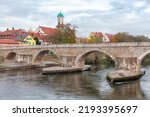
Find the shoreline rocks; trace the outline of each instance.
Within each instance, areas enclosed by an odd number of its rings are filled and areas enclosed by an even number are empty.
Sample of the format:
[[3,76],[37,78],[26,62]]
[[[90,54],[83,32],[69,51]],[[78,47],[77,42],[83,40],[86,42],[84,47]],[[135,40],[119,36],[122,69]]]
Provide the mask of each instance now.
[[138,71],[140,72],[135,72],[127,70],[115,70],[117,71],[113,71],[107,74],[107,77],[106,77],[108,81],[110,81],[112,83],[118,82],[122,82],[134,80],[138,79],[145,74],[144,70]]
[[[41,65],[42,66],[38,65],[21,65],[14,64],[7,66],[8,65],[4,66],[1,66],[0,68],[0,72],[12,70],[18,70],[31,69],[42,68],[42,71],[41,71],[43,75],[59,74],[62,73],[70,73],[86,71],[91,69],[91,65],[86,65],[83,67],[62,67],[58,65],[60,64],[53,64],[43,65],[45,66]],[[140,69],[142,70],[137,72],[126,70],[119,70],[113,71],[107,74],[106,78],[109,82],[113,83],[118,82],[125,82],[138,79],[143,75],[145,74],[144,70]]]

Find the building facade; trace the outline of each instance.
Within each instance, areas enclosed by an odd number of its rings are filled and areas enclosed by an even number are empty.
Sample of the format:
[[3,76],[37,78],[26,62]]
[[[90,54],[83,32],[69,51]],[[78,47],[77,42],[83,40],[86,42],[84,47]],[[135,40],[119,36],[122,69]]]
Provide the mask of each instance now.
[[21,45],[36,45],[36,41],[35,41],[33,36],[29,35],[21,42]]
[[92,43],[104,43],[111,42],[115,42],[114,37],[114,35],[113,34],[98,32],[91,32],[88,37],[87,40],[87,42]]

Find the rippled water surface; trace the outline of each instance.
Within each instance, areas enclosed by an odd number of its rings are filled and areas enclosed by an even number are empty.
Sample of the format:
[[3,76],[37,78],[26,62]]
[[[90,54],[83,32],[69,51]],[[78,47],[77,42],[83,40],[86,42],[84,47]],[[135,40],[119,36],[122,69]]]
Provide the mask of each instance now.
[[106,80],[106,74],[114,68],[112,68],[102,70],[98,69],[92,69],[92,71],[87,71],[80,73],[62,74],[46,76],[43,76],[40,69],[34,70],[26,70],[1,72],[0,75],[0,99],[32,99],[41,99],[39,100],[48,99],[101,99],[150,99],[150,66],[146,67],[145,66],[146,73],[141,79],[134,81],[126,83],[114,85],[110,85]]

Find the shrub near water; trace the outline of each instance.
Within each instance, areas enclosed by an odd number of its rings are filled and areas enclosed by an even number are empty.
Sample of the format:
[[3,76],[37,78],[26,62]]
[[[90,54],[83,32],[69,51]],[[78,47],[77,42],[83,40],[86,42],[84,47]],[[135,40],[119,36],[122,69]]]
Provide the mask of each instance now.
[[143,66],[147,66],[150,65],[150,59],[145,59],[142,63]]
[[149,66],[150,64],[150,54],[148,55],[144,58],[144,59],[142,63],[143,66]]
[[112,59],[109,57],[105,55],[98,52],[94,52],[96,53],[92,53],[87,56],[85,60],[85,64],[98,65],[102,65],[106,67],[108,67],[112,65],[113,63]]

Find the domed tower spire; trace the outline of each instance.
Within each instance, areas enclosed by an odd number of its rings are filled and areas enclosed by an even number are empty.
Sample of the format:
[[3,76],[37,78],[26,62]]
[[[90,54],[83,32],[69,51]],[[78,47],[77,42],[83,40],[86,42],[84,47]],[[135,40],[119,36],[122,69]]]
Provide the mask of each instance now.
[[60,28],[64,26],[64,16],[62,12],[60,11],[57,16],[57,21],[58,25],[57,23],[57,28]]

